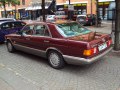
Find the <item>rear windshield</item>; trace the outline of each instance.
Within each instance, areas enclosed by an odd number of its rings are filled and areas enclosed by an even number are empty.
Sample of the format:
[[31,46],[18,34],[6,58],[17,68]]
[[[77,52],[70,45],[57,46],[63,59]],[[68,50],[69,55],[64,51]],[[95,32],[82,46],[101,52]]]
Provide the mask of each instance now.
[[79,19],[86,19],[86,16],[78,16],[80,17],[76,17]]
[[65,15],[65,12],[63,11],[58,11],[58,13],[57,11],[55,15]]
[[91,31],[87,29],[82,27],[79,23],[75,22],[71,22],[73,23],[69,23],[57,24],[56,26],[57,30],[65,37],[69,37],[81,35],[86,34],[91,32]]

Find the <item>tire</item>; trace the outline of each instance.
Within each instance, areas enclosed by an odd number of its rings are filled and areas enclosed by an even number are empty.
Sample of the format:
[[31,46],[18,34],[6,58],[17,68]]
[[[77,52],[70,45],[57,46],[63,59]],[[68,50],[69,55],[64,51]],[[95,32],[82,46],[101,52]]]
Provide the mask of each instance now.
[[11,53],[12,53],[16,50],[15,49],[10,41],[7,41],[7,45],[6,43],[8,51]]
[[59,52],[53,50],[49,52],[48,55],[48,59],[50,66],[56,69],[60,69],[64,67],[65,66],[65,62],[62,56]]

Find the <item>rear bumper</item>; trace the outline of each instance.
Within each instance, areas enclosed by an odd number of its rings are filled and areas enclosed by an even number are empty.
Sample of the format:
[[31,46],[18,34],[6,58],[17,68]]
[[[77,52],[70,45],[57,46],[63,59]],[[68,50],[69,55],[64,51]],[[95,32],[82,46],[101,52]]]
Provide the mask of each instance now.
[[89,64],[94,62],[98,60],[102,57],[108,53],[112,50],[112,47],[109,48],[100,54],[92,58],[88,59],[77,57],[71,56],[63,55],[65,61],[69,64],[79,65],[84,64]]

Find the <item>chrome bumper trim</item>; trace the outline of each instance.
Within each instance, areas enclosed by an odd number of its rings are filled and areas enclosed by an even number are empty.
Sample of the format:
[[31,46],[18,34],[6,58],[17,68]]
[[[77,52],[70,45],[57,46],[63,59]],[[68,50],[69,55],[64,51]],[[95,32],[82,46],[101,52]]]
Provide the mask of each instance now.
[[100,58],[107,54],[108,53],[112,50],[112,47],[110,47],[110,48],[98,55],[92,58],[88,59],[77,57],[65,55],[63,55],[65,61],[69,64],[73,64],[77,65],[84,64],[88,64],[92,63],[96,61]]

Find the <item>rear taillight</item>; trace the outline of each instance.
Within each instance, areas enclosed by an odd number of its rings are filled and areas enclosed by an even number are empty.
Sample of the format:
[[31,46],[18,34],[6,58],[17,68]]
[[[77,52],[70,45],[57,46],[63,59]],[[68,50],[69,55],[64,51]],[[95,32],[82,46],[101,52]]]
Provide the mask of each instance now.
[[88,18],[86,18],[86,21],[88,21]]
[[112,40],[110,39],[107,43],[108,47],[109,46],[112,44]]
[[91,49],[85,50],[84,49],[83,55],[86,56],[90,56],[96,53],[97,53],[97,48],[96,47]]

